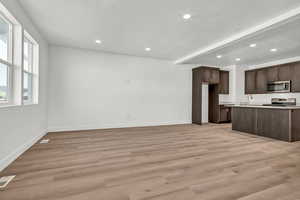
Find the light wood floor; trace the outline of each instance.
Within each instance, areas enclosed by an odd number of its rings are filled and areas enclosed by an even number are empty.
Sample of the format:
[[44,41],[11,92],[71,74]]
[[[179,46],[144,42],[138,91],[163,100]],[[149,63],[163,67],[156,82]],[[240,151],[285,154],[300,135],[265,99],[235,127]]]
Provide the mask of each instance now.
[[232,131],[230,125],[214,125],[210,124],[204,126],[188,125],[117,129],[58,133],[50,133],[45,138],[51,139],[50,144],[36,144],[9,167],[0,174],[0,176],[7,175],[17,175],[5,190],[0,192],[0,200],[121,200],[260,200],[300,200],[300,143],[288,143],[254,136]]

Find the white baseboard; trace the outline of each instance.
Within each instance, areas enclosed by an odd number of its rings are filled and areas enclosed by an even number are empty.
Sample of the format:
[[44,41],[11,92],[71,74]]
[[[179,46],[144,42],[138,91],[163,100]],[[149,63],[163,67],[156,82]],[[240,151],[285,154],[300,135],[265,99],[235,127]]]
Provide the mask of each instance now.
[[41,134],[28,141],[28,142],[23,145],[10,154],[4,158],[0,160],[0,172],[6,168],[8,166],[14,161],[27,150],[37,142],[44,136],[48,133],[45,132]]
[[56,132],[71,131],[90,130],[104,129],[117,128],[122,128],[141,127],[153,126],[172,125],[186,124],[190,124],[193,122],[189,121],[177,121],[173,122],[156,122],[136,123],[125,123],[111,124],[101,125],[97,124],[81,125],[77,125],[71,126],[73,125],[67,126],[52,126],[48,127],[47,132]]

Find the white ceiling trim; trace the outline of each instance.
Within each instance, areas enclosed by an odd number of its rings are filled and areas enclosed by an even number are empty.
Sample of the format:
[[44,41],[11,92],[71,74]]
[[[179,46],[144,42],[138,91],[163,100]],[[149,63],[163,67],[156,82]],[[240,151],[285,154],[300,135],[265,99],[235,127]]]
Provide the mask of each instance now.
[[288,58],[286,59],[282,59],[278,60],[265,63],[264,63],[257,65],[253,65],[248,66],[246,65],[242,67],[246,68],[250,70],[253,69],[254,69],[267,67],[272,66],[284,64],[289,63],[296,62],[300,61],[300,56],[296,56],[298,57]]
[[291,19],[300,15],[300,7],[293,9],[279,16],[267,21],[264,23],[246,30],[230,37],[222,41],[213,44],[205,48],[196,51],[190,54],[178,59],[173,63],[177,64],[181,64],[187,61],[205,53],[207,53],[211,51],[216,50],[225,46],[233,42],[235,42],[246,37],[248,37],[259,32],[265,31],[266,30],[272,27],[285,22],[290,19]]

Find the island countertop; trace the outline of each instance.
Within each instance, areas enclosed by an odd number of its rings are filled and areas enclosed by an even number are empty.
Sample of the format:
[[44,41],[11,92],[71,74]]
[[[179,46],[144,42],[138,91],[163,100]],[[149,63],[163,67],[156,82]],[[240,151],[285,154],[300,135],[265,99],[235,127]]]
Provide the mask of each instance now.
[[271,109],[276,109],[291,110],[300,109],[300,105],[290,106],[269,106],[263,105],[247,104],[224,104],[224,106],[229,107],[239,107],[243,108],[241,107],[248,108],[254,108]]

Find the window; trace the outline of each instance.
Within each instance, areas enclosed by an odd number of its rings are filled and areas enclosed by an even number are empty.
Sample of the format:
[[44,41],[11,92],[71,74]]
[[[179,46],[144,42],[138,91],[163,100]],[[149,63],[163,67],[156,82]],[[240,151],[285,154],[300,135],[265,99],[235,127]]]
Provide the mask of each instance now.
[[38,93],[39,79],[38,75],[39,61],[39,45],[14,17],[0,2],[0,107],[20,105],[37,104],[38,102]]
[[10,99],[11,87],[10,81],[12,80],[11,74],[12,66],[13,68],[12,59],[12,24],[4,17],[0,14],[0,103],[9,103]]
[[8,100],[8,67],[5,65],[1,63],[0,64],[0,101],[5,102],[9,101]]
[[26,32],[24,32],[23,56],[23,102],[24,104],[28,104],[37,103],[37,96],[38,76],[38,72],[37,68],[38,62],[38,46],[37,44],[30,35]]
[[24,54],[23,59],[24,57],[23,68],[23,101],[26,102],[30,102],[32,101],[32,97],[33,75],[33,45],[25,35],[24,40]]

